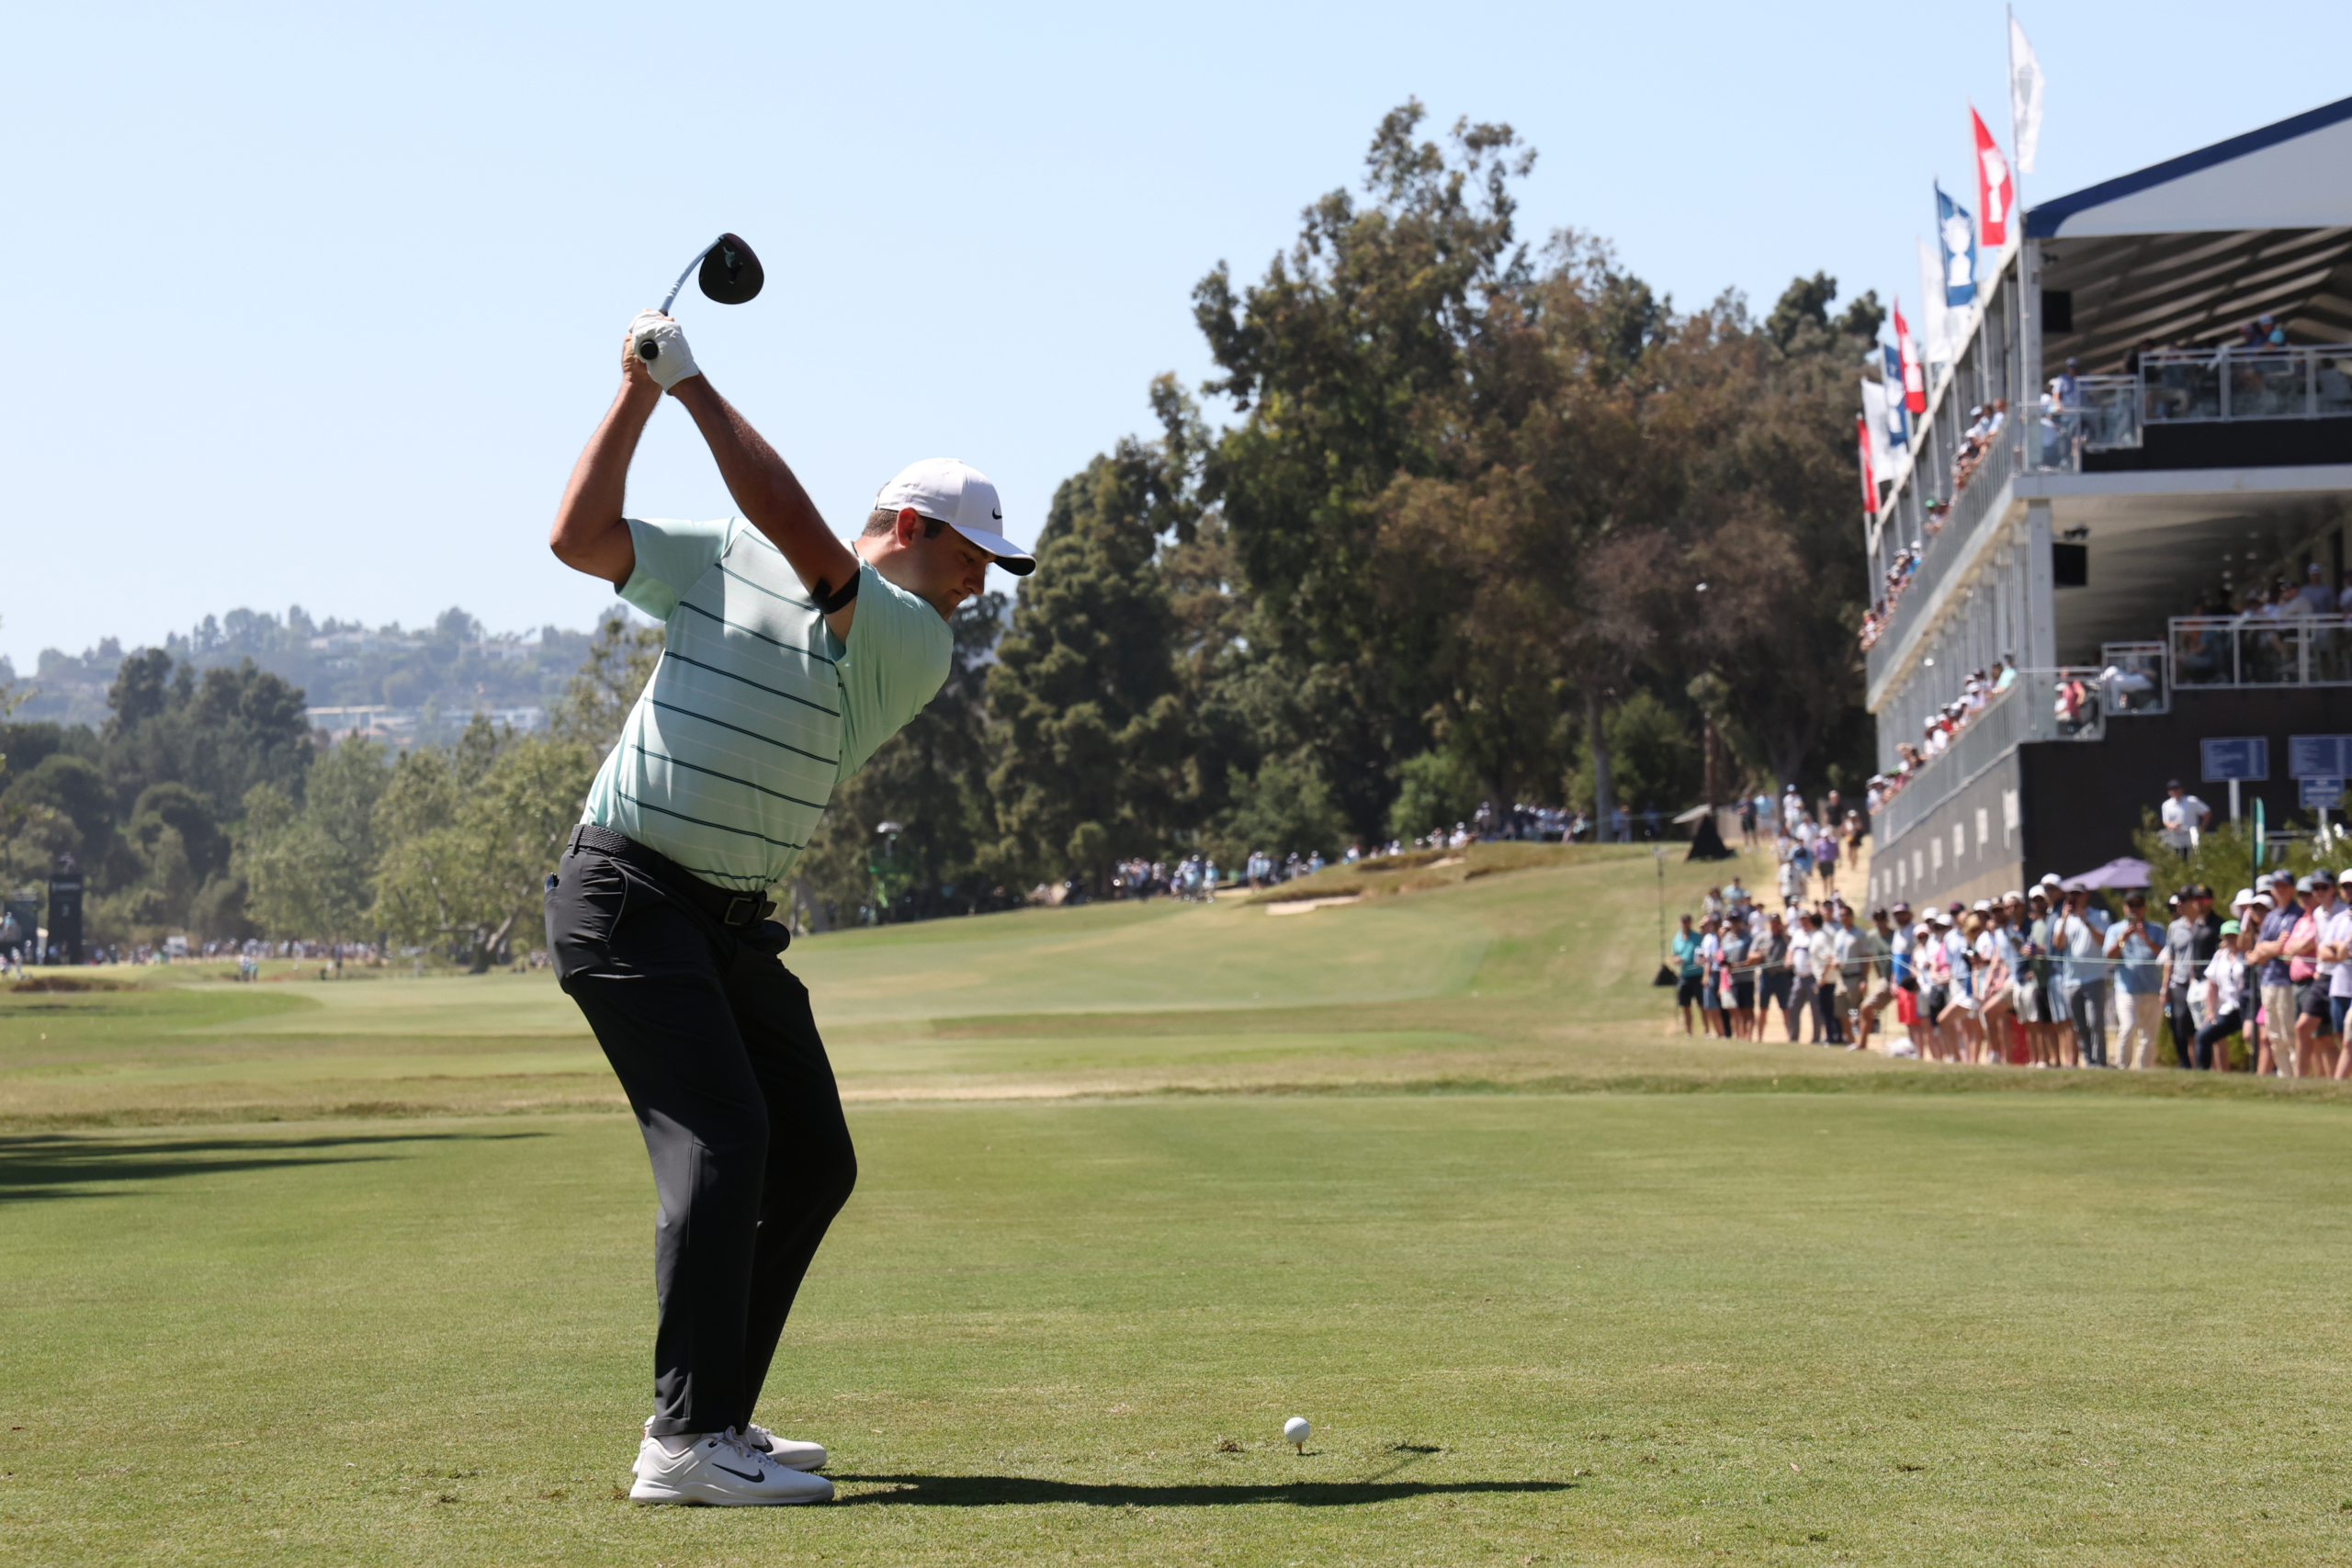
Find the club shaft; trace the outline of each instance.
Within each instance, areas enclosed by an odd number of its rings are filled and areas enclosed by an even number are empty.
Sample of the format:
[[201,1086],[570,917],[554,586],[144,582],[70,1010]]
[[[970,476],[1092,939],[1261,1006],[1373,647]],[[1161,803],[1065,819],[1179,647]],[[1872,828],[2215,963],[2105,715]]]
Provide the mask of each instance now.
[[710,251],[720,243],[716,239],[696,254],[679,276],[659,307],[659,313],[668,315],[675,299],[688,277],[692,276]]

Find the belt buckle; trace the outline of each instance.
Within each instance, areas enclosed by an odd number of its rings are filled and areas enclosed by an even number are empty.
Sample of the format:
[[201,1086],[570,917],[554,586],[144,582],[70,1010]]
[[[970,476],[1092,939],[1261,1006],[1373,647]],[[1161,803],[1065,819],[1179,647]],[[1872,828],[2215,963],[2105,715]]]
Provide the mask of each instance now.
[[722,924],[730,927],[738,927],[747,925],[757,919],[765,900],[758,896],[739,894],[730,898],[721,918]]

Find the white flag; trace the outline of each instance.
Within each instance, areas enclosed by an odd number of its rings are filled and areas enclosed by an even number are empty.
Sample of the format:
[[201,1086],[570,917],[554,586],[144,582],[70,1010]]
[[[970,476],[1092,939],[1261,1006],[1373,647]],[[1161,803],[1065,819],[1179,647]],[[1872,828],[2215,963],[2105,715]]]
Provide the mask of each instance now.
[[2021,28],[2012,15],[2009,18],[2010,86],[2013,134],[2017,173],[2029,175],[2034,171],[2036,148],[2042,115],[2044,81],[2041,67]]
[[1914,236],[1917,248],[1923,316],[1919,323],[1920,357],[1923,364],[1949,363],[1952,356],[1948,338],[1947,308],[1944,299],[1943,265],[1936,251],[1924,240]]
[[1878,380],[1863,379],[1860,383],[1865,423],[1870,444],[1872,474],[1880,479],[1893,475],[1893,464],[1887,437],[1888,400],[1884,386]]

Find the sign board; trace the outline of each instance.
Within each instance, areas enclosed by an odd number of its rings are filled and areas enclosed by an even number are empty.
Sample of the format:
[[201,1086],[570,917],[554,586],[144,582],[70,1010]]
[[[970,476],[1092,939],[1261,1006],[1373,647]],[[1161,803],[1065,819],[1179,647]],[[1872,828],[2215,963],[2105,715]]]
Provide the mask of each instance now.
[[2296,780],[2352,777],[2352,735],[2295,735],[2289,738],[2289,776]]
[[2344,789],[2344,778],[2340,777],[2302,777],[2298,779],[2299,805],[2305,809],[2340,810]]
[[2243,738],[2205,738],[2200,740],[2203,782],[2209,784],[2233,781],[2265,782],[2268,779],[2267,737]]

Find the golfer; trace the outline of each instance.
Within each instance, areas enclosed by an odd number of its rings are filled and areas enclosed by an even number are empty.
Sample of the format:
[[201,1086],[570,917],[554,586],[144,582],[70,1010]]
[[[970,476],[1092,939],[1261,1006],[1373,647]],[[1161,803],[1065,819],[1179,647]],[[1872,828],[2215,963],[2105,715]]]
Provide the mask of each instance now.
[[[835,786],[936,695],[951,668],[950,615],[980,590],[991,561],[1025,576],[1035,561],[1003,536],[997,491],[982,474],[952,458],[916,462],[884,487],[854,547],[833,536],[788,467],[700,373],[675,322],[648,311],[630,324],[618,394],[577,463],[549,536],[555,555],[665,624],[663,654],[596,778],[545,898],[548,942],[562,987],[579,1005],[628,1096],[650,1155],[658,1196],[654,1407],[639,1450],[631,1495],[639,1501],[751,1505],[817,1502],[832,1496],[820,1444],[780,1438],[751,1420],[797,1287],[855,1179],[855,1155],[805,987],[778,961],[790,938],[768,897],[807,844]],[[625,480],[639,440],[664,389],[686,407],[705,438],[743,517],[706,524],[624,518]]]

